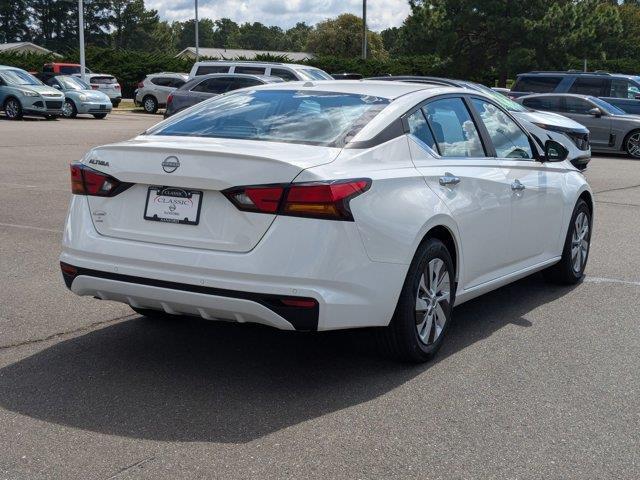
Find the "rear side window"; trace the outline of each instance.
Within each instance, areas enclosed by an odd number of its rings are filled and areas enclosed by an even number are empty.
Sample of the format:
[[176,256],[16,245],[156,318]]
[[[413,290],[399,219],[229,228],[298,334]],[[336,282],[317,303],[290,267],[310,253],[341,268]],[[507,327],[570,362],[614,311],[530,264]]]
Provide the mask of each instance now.
[[636,99],[640,94],[640,88],[635,84],[627,80],[621,79],[612,79],[611,84],[610,91],[608,96],[610,97],[628,99]]
[[472,102],[475,108],[478,112],[488,132],[496,152],[498,158],[525,159],[530,159],[534,157],[528,137],[516,123],[505,113],[494,105],[483,100],[474,98]]
[[433,135],[422,111],[419,109],[408,117],[407,116],[407,121],[409,128],[409,133],[417,138],[432,149],[437,152],[437,146]]
[[569,90],[569,93],[588,95],[597,97],[605,95],[604,89],[606,80],[603,78],[590,78],[578,77],[571,86]]
[[448,98],[428,103],[423,109],[433,130],[440,154],[444,157],[485,157],[486,155],[477,129],[466,106],[461,98]]
[[179,88],[183,86],[186,82],[185,80],[181,79],[174,78],[171,82],[170,87]]
[[262,82],[256,79],[239,77],[240,78],[232,78],[230,84],[229,91],[263,84]]
[[217,78],[212,78],[205,80],[201,82],[191,89],[192,91],[199,92],[216,94],[220,94],[225,92],[228,90],[231,83],[231,79],[227,77],[221,77]]
[[561,101],[560,97],[553,97],[540,97],[526,98],[522,100],[522,104],[530,108],[539,110],[556,111],[561,111]]
[[595,107],[590,103],[580,98],[570,97],[565,97],[565,106],[564,110],[566,113],[581,114],[589,114],[589,110]]
[[272,76],[276,76],[281,78],[285,81],[297,81],[298,79],[293,72],[290,71],[285,69],[279,68],[272,68],[270,73]]
[[162,77],[156,77],[151,79],[152,83],[158,86],[162,86],[164,87],[171,86],[172,82],[172,78]]
[[79,66],[60,66],[59,69],[59,73],[63,74],[68,75],[76,74],[81,72],[81,70]]
[[544,93],[553,92],[563,78],[559,76],[546,76],[532,75],[530,76],[520,76],[512,89],[513,91],[522,92],[527,92]]
[[212,65],[203,65],[199,66],[196,72],[196,76],[204,75],[208,74],[217,73],[228,73],[230,66]]
[[294,143],[337,147],[341,147],[389,104],[389,100],[373,96],[341,93],[337,92],[314,92],[290,90],[245,90],[218,97],[191,108],[187,114],[172,118],[149,131],[150,135],[161,135],[222,138]]
[[266,70],[264,67],[244,66],[236,66],[233,73],[247,74],[260,75],[264,75]]

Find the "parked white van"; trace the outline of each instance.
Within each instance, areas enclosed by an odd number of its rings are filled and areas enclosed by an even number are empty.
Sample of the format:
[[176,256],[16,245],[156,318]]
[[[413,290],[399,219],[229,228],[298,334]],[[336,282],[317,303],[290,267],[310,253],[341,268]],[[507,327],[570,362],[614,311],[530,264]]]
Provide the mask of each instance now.
[[225,61],[215,60],[213,61],[200,61],[195,63],[189,74],[189,79],[203,75],[215,73],[230,73],[256,75],[263,75],[280,77],[285,81],[301,81],[334,80],[329,74],[320,69],[306,65],[297,64],[266,62],[244,61]]

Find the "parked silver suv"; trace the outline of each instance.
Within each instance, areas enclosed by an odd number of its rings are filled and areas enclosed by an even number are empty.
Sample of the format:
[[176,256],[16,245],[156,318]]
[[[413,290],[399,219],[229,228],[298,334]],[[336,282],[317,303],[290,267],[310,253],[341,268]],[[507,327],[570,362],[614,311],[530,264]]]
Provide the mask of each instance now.
[[333,80],[333,77],[321,69],[305,65],[285,63],[230,60],[231,61],[211,60],[195,62],[189,74],[189,79],[207,74],[222,73],[229,73],[279,77],[286,81],[302,81]]
[[142,106],[147,113],[155,113],[160,108],[165,108],[167,104],[167,98],[173,91],[185,84],[188,78],[188,74],[169,72],[161,72],[147,75],[144,80],[139,83],[135,93],[135,104]]

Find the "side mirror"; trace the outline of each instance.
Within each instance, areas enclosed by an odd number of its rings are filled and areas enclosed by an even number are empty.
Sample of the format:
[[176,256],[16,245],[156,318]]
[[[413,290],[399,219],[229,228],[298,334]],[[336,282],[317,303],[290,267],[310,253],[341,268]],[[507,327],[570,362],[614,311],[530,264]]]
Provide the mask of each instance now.
[[54,84],[53,87],[54,88],[58,90],[62,90],[61,89],[60,85],[56,84]]
[[560,143],[556,141],[552,140],[548,140],[545,144],[544,150],[545,154],[543,161],[548,162],[560,162],[565,160],[568,156],[568,152],[567,148]]
[[596,106],[588,111],[588,114],[597,117],[595,118],[600,118],[602,115],[602,110]]

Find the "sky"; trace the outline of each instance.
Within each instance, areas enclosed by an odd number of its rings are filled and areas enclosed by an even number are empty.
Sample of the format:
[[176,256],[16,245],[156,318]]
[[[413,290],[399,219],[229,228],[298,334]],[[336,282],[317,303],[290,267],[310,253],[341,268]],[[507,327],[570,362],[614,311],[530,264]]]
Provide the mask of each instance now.
[[[302,21],[312,25],[328,18],[334,17],[342,13],[351,13],[362,16],[362,0],[199,0],[199,17],[216,19],[226,17],[238,23],[251,22],[260,22],[268,26],[277,25],[284,29],[289,28]],[[379,31],[389,27],[400,26],[409,13],[408,0],[367,0],[367,21],[369,29]],[[145,0],[146,7],[158,10],[161,19],[170,21],[191,19],[194,15],[194,0]]]

